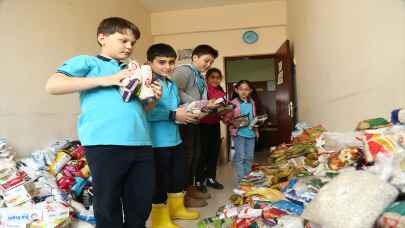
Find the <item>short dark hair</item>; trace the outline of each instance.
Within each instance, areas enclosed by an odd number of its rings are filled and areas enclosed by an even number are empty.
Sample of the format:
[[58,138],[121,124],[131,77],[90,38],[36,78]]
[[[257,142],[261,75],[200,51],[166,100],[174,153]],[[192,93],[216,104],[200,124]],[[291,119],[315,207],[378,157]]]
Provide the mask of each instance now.
[[213,73],[217,73],[222,79],[223,76],[221,72],[218,68],[210,68],[206,73],[206,78],[210,77]]
[[210,55],[214,57],[214,59],[218,57],[218,51],[209,45],[205,44],[201,44],[203,45],[197,45],[199,46],[195,47],[192,53],[192,57],[196,55],[197,56],[199,57],[203,55]]
[[157,43],[159,44],[155,44],[149,47],[147,51],[147,60],[151,62],[157,57],[172,57],[176,59],[177,57],[176,51],[170,45],[163,43]]
[[129,29],[132,33],[137,41],[139,39],[141,34],[139,29],[136,25],[129,21],[123,18],[117,17],[110,17],[102,20],[99,25],[97,29],[97,35],[102,34],[108,35],[113,34],[117,32],[123,34],[125,34]]

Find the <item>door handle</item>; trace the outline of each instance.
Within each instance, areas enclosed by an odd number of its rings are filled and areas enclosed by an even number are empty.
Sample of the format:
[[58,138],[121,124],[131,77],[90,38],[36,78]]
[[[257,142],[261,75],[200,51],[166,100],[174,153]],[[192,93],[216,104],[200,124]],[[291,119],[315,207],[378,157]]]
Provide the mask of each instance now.
[[292,101],[291,100],[288,106],[288,113],[290,118],[293,118],[294,116],[294,106]]

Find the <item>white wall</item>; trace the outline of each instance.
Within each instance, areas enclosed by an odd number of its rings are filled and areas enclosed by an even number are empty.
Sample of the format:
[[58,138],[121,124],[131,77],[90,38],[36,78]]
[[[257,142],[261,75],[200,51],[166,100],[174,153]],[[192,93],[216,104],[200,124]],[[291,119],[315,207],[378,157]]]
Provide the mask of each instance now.
[[[163,42],[173,45],[176,49],[193,48],[199,44],[209,44],[219,50],[219,57],[213,66],[223,69],[223,57],[228,56],[265,54],[274,53],[285,40],[287,35],[286,16],[286,1],[281,0],[262,3],[255,3],[217,7],[213,7],[189,10],[184,10],[156,13],[152,13],[152,31],[154,43]],[[257,43],[250,45],[243,43],[241,38],[243,33],[248,30],[255,30],[259,35],[259,39]]]
[[299,119],[313,124],[321,123],[331,130],[353,130],[359,120],[377,117],[388,117],[392,109],[405,106],[405,0],[327,0],[288,0],[288,37],[292,40],[297,64],[297,90]]
[[[202,8],[200,9],[172,11],[168,12],[152,13],[151,19],[152,23],[152,33],[154,43],[164,42],[172,45],[176,50],[190,48],[190,49],[200,44],[207,44],[211,45],[219,51],[219,55],[213,66],[219,68],[224,72],[224,57],[246,55],[270,54],[276,52],[277,50],[287,38],[287,14],[286,10],[287,4],[285,0],[276,0],[263,3],[255,3]],[[242,42],[242,34],[249,30],[254,30],[259,34],[259,39],[255,44],[249,45]],[[225,136],[226,128],[222,125],[222,135]],[[220,155],[226,159],[226,154]],[[190,61],[182,61],[182,63],[186,63]]]
[[111,1],[107,0],[61,0],[57,1],[51,0],[0,0],[0,25],[1,29],[0,44],[1,55],[0,67],[1,71],[0,110],[0,137],[6,137],[17,152],[21,156],[46,146],[58,138],[66,137],[76,137],[76,119],[79,112],[78,95],[52,96],[45,93],[44,86],[47,79],[63,61],[75,55],[82,54],[97,54],[96,29],[98,24],[104,17],[119,16],[129,19],[139,26],[142,34],[141,39],[136,45],[135,57],[143,61],[145,57],[146,49],[152,42],[150,23],[150,14],[134,0]]

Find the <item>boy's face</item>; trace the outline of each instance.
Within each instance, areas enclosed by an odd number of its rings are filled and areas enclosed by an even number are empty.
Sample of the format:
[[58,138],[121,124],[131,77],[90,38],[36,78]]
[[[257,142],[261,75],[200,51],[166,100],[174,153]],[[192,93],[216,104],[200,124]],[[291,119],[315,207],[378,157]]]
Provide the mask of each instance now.
[[205,72],[210,68],[213,63],[215,59],[212,55],[207,54],[199,56],[195,55],[192,58],[192,62],[200,72]]
[[161,57],[157,56],[159,57],[155,57],[152,62],[149,62],[149,66],[150,65],[153,72],[159,75],[166,77],[170,76],[174,70],[175,66],[175,57]]
[[134,34],[128,30],[126,30],[128,31],[124,34],[116,32],[117,33],[107,35],[105,34],[99,34],[98,36],[98,40],[101,45],[102,49],[102,51],[101,49],[102,54],[106,55],[111,58],[119,60],[124,60],[128,58],[131,54],[136,41]]

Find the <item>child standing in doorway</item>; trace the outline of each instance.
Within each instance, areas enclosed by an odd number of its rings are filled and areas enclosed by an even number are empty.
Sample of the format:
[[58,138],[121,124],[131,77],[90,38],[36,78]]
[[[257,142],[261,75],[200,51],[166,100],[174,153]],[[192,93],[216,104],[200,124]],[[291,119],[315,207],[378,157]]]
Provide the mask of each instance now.
[[254,119],[256,115],[256,105],[254,100],[251,95],[254,89],[251,83],[247,80],[240,80],[235,86],[234,97],[231,102],[235,105],[234,111],[226,115],[224,119],[225,123],[229,124],[231,133],[235,148],[235,155],[233,161],[237,179],[237,184],[245,176],[250,173],[254,157],[255,144],[256,140],[259,136],[257,128],[251,128],[250,124]]

